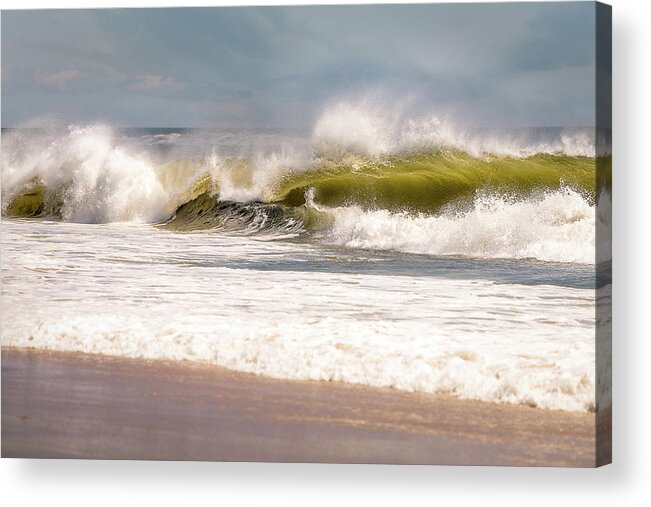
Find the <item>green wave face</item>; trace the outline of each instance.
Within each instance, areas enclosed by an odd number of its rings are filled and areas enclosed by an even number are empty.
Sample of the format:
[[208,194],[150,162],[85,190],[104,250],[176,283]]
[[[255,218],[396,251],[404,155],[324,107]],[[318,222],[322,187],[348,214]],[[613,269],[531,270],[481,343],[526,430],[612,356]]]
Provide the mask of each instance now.
[[5,212],[8,216],[21,217],[37,217],[45,214],[45,195],[46,189],[44,185],[37,184],[34,187],[11,200]]
[[557,189],[563,186],[572,188],[595,200],[595,158],[551,155],[536,155],[525,159],[496,157],[478,158],[459,152],[447,152],[400,159],[390,159],[374,164],[367,164],[361,167],[343,165],[323,167],[315,171],[287,175],[276,184],[273,191],[275,202],[290,206],[299,206],[305,203],[306,192],[312,187],[315,192],[315,202],[328,206],[340,206],[354,204],[367,208],[378,208],[431,213],[454,201],[473,198],[478,190],[492,191],[520,196],[538,190]]
[[52,192],[44,185],[39,182],[34,182],[27,190],[13,198],[2,212],[10,217],[29,218],[51,217],[60,219],[63,202],[62,192]]

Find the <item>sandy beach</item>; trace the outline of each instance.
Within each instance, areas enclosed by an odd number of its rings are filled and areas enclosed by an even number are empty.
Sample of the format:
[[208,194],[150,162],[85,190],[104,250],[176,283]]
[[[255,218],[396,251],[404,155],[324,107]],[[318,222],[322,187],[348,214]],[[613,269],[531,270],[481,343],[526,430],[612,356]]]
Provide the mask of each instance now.
[[97,355],[2,348],[2,458],[17,457],[303,462],[508,465],[592,467],[595,463],[595,414],[544,410],[526,407],[456,399],[450,396],[412,393],[349,384],[277,380],[200,364],[134,360]]

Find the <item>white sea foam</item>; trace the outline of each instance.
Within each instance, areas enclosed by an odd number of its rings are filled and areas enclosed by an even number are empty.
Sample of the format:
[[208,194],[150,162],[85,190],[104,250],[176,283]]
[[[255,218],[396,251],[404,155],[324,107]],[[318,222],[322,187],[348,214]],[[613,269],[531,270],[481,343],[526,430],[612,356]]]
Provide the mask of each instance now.
[[325,240],[335,244],[351,247],[436,255],[460,255],[482,258],[533,258],[546,261],[584,263],[591,264],[595,262],[595,208],[575,191],[566,188],[523,200],[514,200],[503,196],[483,195],[477,196],[471,209],[463,211],[447,210],[436,216],[384,210],[365,210],[357,206],[326,208],[310,204],[333,215],[334,223],[325,236]]
[[[344,381],[414,391],[452,394],[460,397],[578,411],[592,410],[595,405],[595,290],[539,285],[500,284],[487,280],[460,280],[421,276],[398,276],[294,269],[260,271],[246,266],[261,259],[319,256],[319,246],[304,243],[262,242],[249,237],[232,237],[211,233],[178,234],[144,225],[82,225],[69,223],[4,221],[2,225],[2,345],[120,355],[125,357],[201,361],[238,370],[282,378]],[[224,267],[235,259],[241,267]]]

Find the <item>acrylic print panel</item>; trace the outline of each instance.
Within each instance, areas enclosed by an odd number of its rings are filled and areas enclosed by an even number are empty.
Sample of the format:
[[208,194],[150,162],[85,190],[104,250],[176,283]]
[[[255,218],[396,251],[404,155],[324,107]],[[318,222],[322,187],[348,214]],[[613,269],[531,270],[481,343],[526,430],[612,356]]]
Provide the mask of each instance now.
[[611,278],[610,7],[590,2],[14,11],[2,12],[2,457],[594,466],[610,462]]

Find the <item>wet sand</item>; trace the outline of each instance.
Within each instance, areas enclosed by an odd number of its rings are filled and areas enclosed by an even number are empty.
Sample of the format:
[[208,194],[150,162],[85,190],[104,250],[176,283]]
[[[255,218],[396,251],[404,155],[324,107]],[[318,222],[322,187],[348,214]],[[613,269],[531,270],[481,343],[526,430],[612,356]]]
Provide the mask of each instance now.
[[2,348],[2,457],[305,462],[571,466],[590,467],[595,465],[595,414],[573,413],[457,399],[451,396],[414,393],[337,383],[276,380],[199,364],[136,360],[95,355]]

